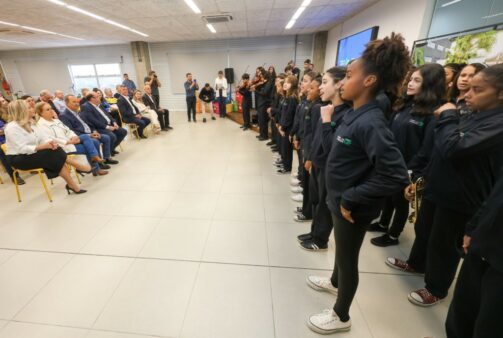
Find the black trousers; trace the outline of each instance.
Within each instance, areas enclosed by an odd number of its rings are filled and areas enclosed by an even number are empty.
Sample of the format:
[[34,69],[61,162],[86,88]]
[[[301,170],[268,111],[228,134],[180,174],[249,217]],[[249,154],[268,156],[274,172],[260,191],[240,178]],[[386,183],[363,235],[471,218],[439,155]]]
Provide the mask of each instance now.
[[160,125],[161,129],[164,129],[170,125],[169,118],[169,110],[165,109],[160,109],[156,111]]
[[251,98],[249,99],[243,97],[242,103],[242,107],[244,126],[246,127],[250,127],[251,125],[250,121],[251,119],[250,111],[252,102],[251,103]]
[[333,219],[330,211],[327,205],[326,198],[327,200],[327,190],[325,182],[326,181],[324,168],[320,168],[313,166],[311,171],[311,175],[314,179],[311,180],[311,184],[313,184],[317,187],[315,189],[311,189],[311,193],[316,193],[316,196],[312,196],[311,200],[314,201],[313,206],[313,220],[311,230],[311,234],[316,245],[327,245],[333,226]]
[[48,179],[52,179],[58,177],[61,170],[65,164],[67,156],[66,152],[62,148],[58,148],[55,150],[44,149],[32,154],[7,155],[7,159],[12,166],[17,169],[26,170],[41,168],[43,169]]
[[313,219],[313,204],[311,200],[310,187],[310,173],[305,168],[303,164],[298,167],[302,173],[298,176],[303,179],[301,180],[301,184],[303,188],[302,195],[303,193],[302,211],[303,215],[308,219]]
[[271,130],[272,140],[279,148],[280,142],[280,135],[276,125],[276,121],[273,117],[271,120]]
[[334,234],[336,245],[336,253],[334,269],[331,279],[333,286],[338,288],[338,294],[336,302],[333,309],[341,320],[345,322],[349,320],[349,310],[358,286],[359,280],[358,265],[360,249],[367,229],[370,224],[357,223],[353,224],[337,215],[333,215],[334,229]]
[[117,110],[111,110],[110,113],[111,115],[114,119],[119,127],[122,127],[122,121]]
[[454,293],[454,297],[450,305],[446,323],[447,338],[499,338],[503,337],[503,323],[501,314],[501,310],[503,306],[503,272],[494,268],[486,261],[479,256],[469,252],[465,258],[460,272]]
[[155,102],[157,108],[158,107],[160,106],[160,98],[159,94],[152,94],[152,96]]
[[284,130],[285,136],[281,136],[281,154],[283,162],[283,168],[288,171],[292,171],[293,151],[293,146],[289,139],[289,130],[287,129],[288,130]]
[[428,243],[430,236],[435,214],[436,207],[435,203],[423,198],[416,222],[414,226],[415,232],[415,239],[411,249],[407,263],[418,272],[424,272],[426,268],[426,264]]
[[196,121],[196,98],[195,96],[193,97],[186,97],[187,109],[188,120],[190,123],[191,119],[191,114],[194,121]]
[[[398,238],[404,228],[408,218],[409,212],[409,201],[406,200],[402,191],[401,191],[385,199],[384,205],[380,219],[380,224],[388,228],[388,234],[394,238]],[[391,219],[394,213],[393,221],[391,227],[389,227]]]
[[258,113],[259,133],[259,135],[263,138],[268,138],[268,117],[267,110],[268,106],[264,104],[260,104],[257,109]]
[[437,205],[431,233],[428,243],[425,277],[426,288],[435,296],[439,298],[445,298],[452,283],[461,257],[463,239],[466,223],[471,219],[472,215],[462,213],[449,209]]
[[144,136],[143,130],[151,123],[150,119],[149,119],[145,117],[140,117],[142,118],[137,118],[129,119],[126,121],[124,122],[128,123],[132,123],[136,124],[138,129],[138,133],[140,137]]

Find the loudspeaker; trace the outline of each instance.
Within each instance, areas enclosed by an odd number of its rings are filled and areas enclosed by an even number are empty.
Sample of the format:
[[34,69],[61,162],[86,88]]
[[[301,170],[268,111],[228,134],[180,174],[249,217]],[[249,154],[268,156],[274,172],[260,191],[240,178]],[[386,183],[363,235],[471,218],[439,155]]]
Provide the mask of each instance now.
[[225,68],[225,78],[226,78],[228,83],[231,84],[235,83],[234,82],[234,72],[233,68]]

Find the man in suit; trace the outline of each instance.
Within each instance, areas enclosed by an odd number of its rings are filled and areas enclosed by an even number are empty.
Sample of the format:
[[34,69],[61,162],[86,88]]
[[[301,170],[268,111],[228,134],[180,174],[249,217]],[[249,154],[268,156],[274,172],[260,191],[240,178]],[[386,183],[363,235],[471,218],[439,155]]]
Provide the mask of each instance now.
[[90,92],[86,97],[87,102],[81,105],[81,115],[85,122],[92,128],[102,134],[106,134],[110,137],[112,146],[112,155],[118,154],[116,149],[128,133],[124,128],[120,128],[112,116],[99,107],[100,101],[99,94],[96,92]]
[[52,100],[53,97],[52,96],[51,92],[47,90],[42,90],[40,93],[39,98],[37,102],[44,102],[49,104],[54,111],[58,114],[59,114],[59,111]]
[[[102,135],[97,132],[92,130],[79,115],[78,111],[80,107],[78,98],[71,94],[64,96],[66,108],[59,116],[59,119],[69,128],[78,135],[89,135],[92,139],[98,151],[100,142],[103,146],[103,158],[110,160],[117,163],[119,163],[111,159],[110,139],[108,135]],[[93,176],[104,175],[109,174],[105,169],[110,169],[109,164],[96,164],[93,169]]]
[[139,137],[143,139],[147,138],[143,132],[145,127],[149,125],[151,121],[147,118],[142,116],[140,112],[132,102],[128,96],[128,89],[121,85],[120,90],[121,95],[118,99],[117,105],[123,117],[124,122],[129,123],[133,123],[137,125]]
[[145,105],[156,112],[158,116],[159,121],[162,131],[166,131],[174,128],[170,127],[169,116],[169,110],[161,108],[156,105],[155,100],[152,95],[151,88],[148,84],[144,86],[144,95],[142,96],[142,100]]

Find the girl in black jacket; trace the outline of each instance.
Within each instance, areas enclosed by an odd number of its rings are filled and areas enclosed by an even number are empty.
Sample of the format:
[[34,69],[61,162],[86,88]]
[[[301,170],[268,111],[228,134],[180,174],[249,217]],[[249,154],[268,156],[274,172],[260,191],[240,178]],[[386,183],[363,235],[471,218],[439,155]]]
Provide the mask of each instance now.
[[[334,220],[334,234],[336,245],[336,253],[334,270],[331,278],[308,276],[308,283],[312,288],[337,294],[337,301],[332,309],[310,317],[307,324],[313,331],[324,334],[328,334],[350,330],[351,326],[349,310],[358,286],[358,264],[359,252],[367,229],[371,221],[379,215],[383,198],[403,190],[409,183],[408,173],[402,156],[387,125],[384,115],[375,100],[378,92],[382,90],[396,96],[410,66],[410,55],[401,35],[392,33],[391,37],[369,42],[362,56],[350,64],[340,90],[342,99],[353,102],[353,109],[345,113],[335,133],[332,147],[327,159],[326,169],[327,201]],[[326,73],[322,82],[334,82]],[[334,109],[329,105],[323,109]]]
[[[398,146],[409,169],[414,162],[423,144],[427,130],[433,118],[433,111],[441,105],[445,95],[445,73],[443,67],[438,64],[427,64],[422,66],[413,73],[407,86],[407,99],[403,106],[392,114],[390,121],[390,128],[393,133]],[[405,198],[403,192],[399,191],[394,195],[386,199],[379,223],[373,224],[371,230],[387,232],[383,235],[372,239],[371,244],[383,247],[398,244],[398,238],[403,230],[408,218],[409,208],[409,203]],[[390,228],[389,226],[394,212],[393,222]]]
[[439,134],[438,145],[443,155],[453,160],[456,173],[460,176],[467,203],[470,210],[478,211],[471,220],[466,228],[463,245],[466,256],[458,280],[446,323],[448,338],[472,337],[476,338],[489,337],[501,337],[503,330],[500,310],[503,305],[503,240],[502,208],[503,130],[503,64],[498,64],[481,71],[472,79],[469,90],[465,96],[467,107],[473,112],[472,116],[461,123],[456,123],[457,115],[448,107],[441,113],[437,130]]
[[293,148],[290,139],[290,132],[294,122],[295,113],[298,101],[297,97],[298,81],[296,77],[292,75],[286,77],[283,89],[286,93],[284,102],[282,103],[279,124],[279,132],[281,140],[281,147],[282,167],[277,170],[278,174],[283,174],[291,172],[293,155]]

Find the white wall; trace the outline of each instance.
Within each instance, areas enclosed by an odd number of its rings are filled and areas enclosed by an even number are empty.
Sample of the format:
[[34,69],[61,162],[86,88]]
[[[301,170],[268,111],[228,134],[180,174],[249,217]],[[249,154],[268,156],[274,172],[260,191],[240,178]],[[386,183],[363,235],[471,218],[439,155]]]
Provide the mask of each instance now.
[[0,52],[0,60],[4,69],[7,79],[11,85],[13,93],[19,92],[37,96],[42,89],[47,89],[53,91],[57,89],[61,89],[65,92],[71,92],[72,83],[68,68],[69,64],[115,63],[120,63],[122,73],[128,73],[132,79],[136,79],[136,73],[132,57],[131,49],[129,45],[109,45],[103,46],[60,48],[8,51]]
[[[253,76],[256,67],[264,65],[267,67],[272,64],[278,73],[282,72],[288,61],[294,58],[296,48],[294,36],[278,36],[274,37],[246,38],[221,40],[149,43],[152,68],[156,71],[162,84],[160,89],[161,105],[175,111],[186,110],[185,96],[183,86],[186,72],[191,72],[198,81],[200,85],[206,82],[213,83],[218,71],[228,67],[234,68],[234,75],[235,83],[239,82],[242,74],[245,70]],[[298,36],[296,56],[297,62],[302,62],[306,58],[312,58],[313,48],[313,34]]]
[[415,40],[426,37],[427,29],[424,28],[430,24],[434,1],[430,0],[381,0],[344,22],[329,30],[327,48],[325,60],[325,70],[334,66],[336,61],[338,40],[374,26],[379,26],[378,39],[391,34],[391,32],[400,32],[404,37],[407,44],[411,49]]

